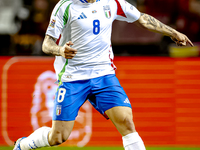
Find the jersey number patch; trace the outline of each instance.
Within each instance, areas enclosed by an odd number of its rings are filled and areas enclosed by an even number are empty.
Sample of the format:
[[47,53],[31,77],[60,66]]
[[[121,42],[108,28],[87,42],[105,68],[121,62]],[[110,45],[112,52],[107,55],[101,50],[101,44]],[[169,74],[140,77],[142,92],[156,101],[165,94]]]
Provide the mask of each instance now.
[[100,30],[100,21],[98,20],[94,20],[93,23],[93,32],[95,35],[99,34]]
[[59,103],[63,102],[65,96],[66,90],[67,89],[61,88],[60,88],[58,92],[58,95],[57,100]]

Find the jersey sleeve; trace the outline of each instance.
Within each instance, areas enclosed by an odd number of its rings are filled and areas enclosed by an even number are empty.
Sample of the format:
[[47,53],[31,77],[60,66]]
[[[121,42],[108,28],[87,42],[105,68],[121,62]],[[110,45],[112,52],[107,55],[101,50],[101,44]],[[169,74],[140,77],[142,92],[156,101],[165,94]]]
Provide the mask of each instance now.
[[54,8],[52,12],[48,28],[47,29],[46,34],[51,36],[57,39],[59,38],[62,33],[64,27],[67,23],[69,19],[70,15],[69,10],[70,5],[72,4],[66,1],[60,1]]
[[141,14],[137,9],[137,8],[126,1],[124,0],[115,0],[115,1],[117,5],[117,15],[116,20],[125,21],[131,23],[138,20],[139,19]]

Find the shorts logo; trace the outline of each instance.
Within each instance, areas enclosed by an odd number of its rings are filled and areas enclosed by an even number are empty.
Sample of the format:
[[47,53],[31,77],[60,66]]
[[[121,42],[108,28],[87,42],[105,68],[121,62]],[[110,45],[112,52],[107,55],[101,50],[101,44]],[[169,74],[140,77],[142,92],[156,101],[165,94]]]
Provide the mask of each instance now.
[[61,113],[61,108],[62,106],[61,105],[57,105],[56,110],[56,114],[58,117]]
[[56,20],[52,19],[49,25],[50,27],[54,28],[55,26],[55,24]]
[[124,101],[124,103],[130,104],[130,102],[128,98],[127,97]]
[[111,13],[110,6],[108,5],[104,6],[103,7],[105,14],[106,18],[110,19],[111,17]]

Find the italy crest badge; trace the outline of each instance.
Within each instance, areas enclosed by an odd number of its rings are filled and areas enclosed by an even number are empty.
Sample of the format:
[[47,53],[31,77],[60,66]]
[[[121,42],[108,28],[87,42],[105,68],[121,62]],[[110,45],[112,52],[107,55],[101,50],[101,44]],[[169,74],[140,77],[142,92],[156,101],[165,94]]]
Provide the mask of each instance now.
[[106,18],[110,19],[111,17],[111,13],[110,6],[108,5],[104,6],[103,7],[105,14]]
[[62,106],[61,105],[57,105],[56,110],[56,114],[58,117],[61,113]]

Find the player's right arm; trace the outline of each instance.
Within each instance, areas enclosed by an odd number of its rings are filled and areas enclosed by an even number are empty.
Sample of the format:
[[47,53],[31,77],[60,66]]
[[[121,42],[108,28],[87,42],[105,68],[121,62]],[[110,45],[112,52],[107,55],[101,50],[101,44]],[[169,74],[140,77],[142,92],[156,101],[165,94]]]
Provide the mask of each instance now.
[[74,44],[70,41],[68,42],[63,46],[58,46],[56,43],[57,39],[56,39],[49,35],[46,35],[43,43],[42,48],[43,52],[49,55],[60,56],[61,56],[67,59],[71,59],[76,55],[77,51],[77,50],[70,47],[70,46]]

